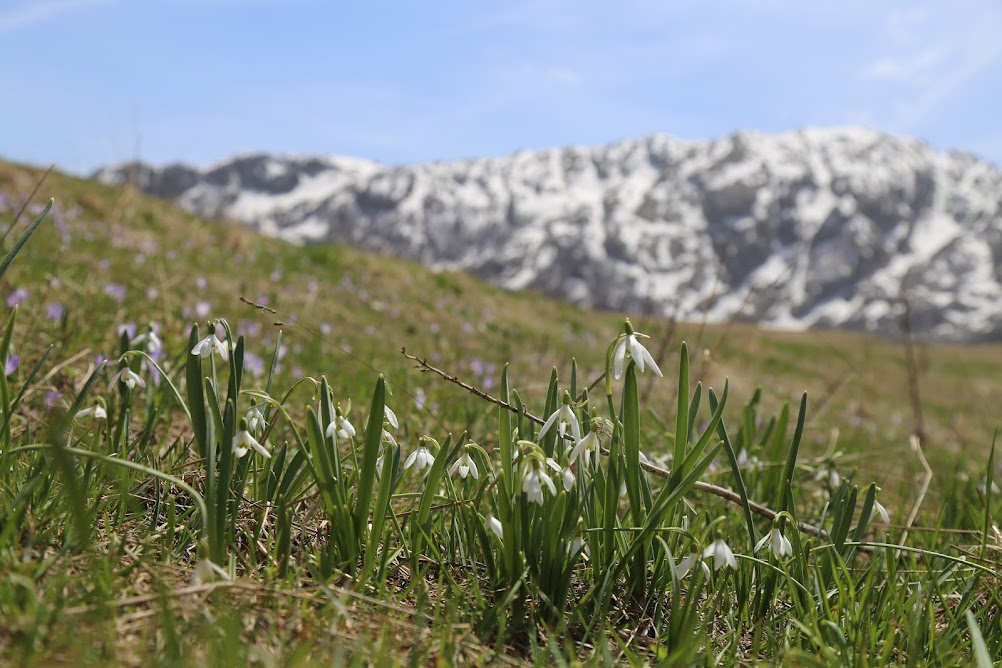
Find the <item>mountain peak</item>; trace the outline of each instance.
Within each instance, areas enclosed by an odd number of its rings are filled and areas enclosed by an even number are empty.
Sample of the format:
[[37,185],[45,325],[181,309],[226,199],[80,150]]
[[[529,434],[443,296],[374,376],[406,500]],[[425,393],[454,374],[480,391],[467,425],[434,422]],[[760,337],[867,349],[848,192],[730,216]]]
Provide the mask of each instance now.
[[445,268],[464,270],[511,289],[536,289],[586,306],[623,311],[648,311],[682,318],[739,319],[788,328],[845,327],[895,335],[899,329],[900,297],[908,299],[915,331],[933,340],[972,341],[1002,338],[1002,173],[970,155],[939,153],[920,141],[851,127],[809,128],[776,134],[743,131],[710,141],[690,141],[659,134],[594,148],[572,147],[520,152],[498,158],[390,166],[356,158],[248,154],[202,169],[129,165],[102,169],[96,176],[107,183],[131,180],[148,192],[180,202],[187,209],[210,218],[233,218],[295,243],[347,243]]

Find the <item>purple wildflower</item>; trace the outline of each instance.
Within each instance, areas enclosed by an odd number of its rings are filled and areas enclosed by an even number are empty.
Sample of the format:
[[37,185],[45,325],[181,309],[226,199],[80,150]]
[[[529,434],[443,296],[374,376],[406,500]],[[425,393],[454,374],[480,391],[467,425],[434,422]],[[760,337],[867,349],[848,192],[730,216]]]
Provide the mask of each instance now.
[[106,285],[104,289],[104,293],[120,303],[124,301],[126,294],[126,287],[117,283],[111,282]]
[[65,313],[65,308],[61,304],[53,302],[53,303],[48,304],[46,312],[49,320],[56,321],[60,321],[63,317]]
[[198,301],[195,306],[195,313],[197,317],[202,318],[207,317],[211,310],[211,303],[204,301]]
[[262,377],[264,375],[265,367],[264,359],[250,351],[246,351],[244,358],[244,369],[250,373],[253,377],[258,378]]
[[23,302],[28,298],[29,294],[28,290],[22,287],[19,287],[12,292],[7,298],[6,302],[9,308],[13,308]]
[[57,406],[61,400],[62,396],[59,392],[54,390],[51,390],[46,393],[44,400],[44,404],[46,408],[51,410]]
[[13,353],[7,360],[5,364],[5,376],[9,377],[16,372],[19,367],[19,355]]

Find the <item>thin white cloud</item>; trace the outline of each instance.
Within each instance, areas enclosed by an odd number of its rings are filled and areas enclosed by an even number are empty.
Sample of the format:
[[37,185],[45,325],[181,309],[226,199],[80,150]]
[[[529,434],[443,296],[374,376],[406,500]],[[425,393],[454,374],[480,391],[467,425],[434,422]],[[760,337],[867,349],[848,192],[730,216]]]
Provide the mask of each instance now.
[[47,2],[29,2],[13,9],[0,13],[0,33],[11,32],[54,19],[65,14],[112,4],[119,0],[55,0]]
[[921,51],[911,55],[895,58],[881,58],[873,62],[863,70],[863,78],[889,80],[907,84],[920,82],[926,78],[932,70],[944,62],[946,55],[945,49],[939,48],[934,48]]

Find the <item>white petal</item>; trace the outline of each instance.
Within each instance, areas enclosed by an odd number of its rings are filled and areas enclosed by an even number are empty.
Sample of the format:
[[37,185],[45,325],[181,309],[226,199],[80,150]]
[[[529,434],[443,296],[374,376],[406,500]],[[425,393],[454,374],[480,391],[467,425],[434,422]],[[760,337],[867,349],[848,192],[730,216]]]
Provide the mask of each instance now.
[[337,427],[336,422],[331,422],[328,426],[325,432],[325,437],[330,438],[337,433]]
[[404,466],[405,469],[411,467],[414,463],[418,455],[419,450],[416,450],[409,455],[405,461]]
[[386,419],[394,429],[398,428],[398,422],[397,418],[395,414],[388,406],[384,406],[384,414]]
[[641,346],[643,358],[646,362],[651,368],[654,373],[658,376],[663,378],[663,374],[656,363],[649,351],[645,347]]
[[645,348],[640,344],[635,335],[630,335],[628,338],[631,357],[637,365],[639,371],[643,372],[645,368],[645,355],[644,357]]
[[[461,457],[451,465],[449,469],[449,475],[453,477],[460,468],[462,461]],[[461,474],[461,477],[465,478],[465,474]]]
[[563,484],[565,491],[569,492],[573,487],[575,482],[575,478],[574,474],[570,468],[566,468],[563,472]]
[[470,473],[474,479],[479,479],[479,471],[477,466],[474,460],[471,457],[468,462]]
[[499,539],[503,540],[503,528],[499,520],[492,515],[487,517],[487,524],[489,528]]
[[556,496],[557,493],[556,488],[552,480],[549,475],[544,472],[539,472],[539,478],[547,487],[550,491],[551,495]]
[[553,425],[559,418],[560,411],[559,409],[552,413],[546,421],[540,431],[538,435],[538,440],[542,440],[544,436]]
[[886,524],[890,524],[890,520],[888,512],[884,506],[878,502],[879,501],[874,500],[874,510],[880,517],[882,521]]
[[780,533],[779,536],[779,550],[777,556],[792,555],[793,551],[792,545],[788,539],[784,535]]
[[761,538],[755,546],[754,549],[755,552],[759,551],[767,545],[772,535],[771,531]]
[[617,381],[621,378],[624,368],[625,357],[626,353],[627,340],[624,336],[620,341],[613,353],[613,359],[614,377]]

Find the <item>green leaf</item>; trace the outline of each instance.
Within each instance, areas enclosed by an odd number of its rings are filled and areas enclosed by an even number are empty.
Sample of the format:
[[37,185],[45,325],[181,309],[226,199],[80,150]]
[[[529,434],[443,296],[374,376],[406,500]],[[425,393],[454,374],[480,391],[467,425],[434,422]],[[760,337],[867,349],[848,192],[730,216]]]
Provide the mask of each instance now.
[[367,530],[372,492],[376,475],[376,464],[379,454],[383,428],[385,411],[385,381],[381,374],[377,380],[371,403],[365,435],[362,464],[357,485],[357,493],[354,511],[354,518],[356,533],[363,541]]
[[677,394],[677,408],[675,438],[673,453],[673,467],[677,467],[685,457],[688,443],[688,436],[691,431],[689,421],[689,400],[690,396],[689,381],[689,359],[687,345],[683,342],[681,347],[680,356],[679,376]]
[[[802,396],[794,437],[789,450],[780,487],[777,492],[776,505],[779,511],[792,510],[792,488],[797,458],[806,420],[807,404],[807,396],[805,392]],[[782,431],[779,436],[782,438]]]

